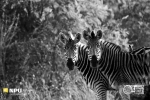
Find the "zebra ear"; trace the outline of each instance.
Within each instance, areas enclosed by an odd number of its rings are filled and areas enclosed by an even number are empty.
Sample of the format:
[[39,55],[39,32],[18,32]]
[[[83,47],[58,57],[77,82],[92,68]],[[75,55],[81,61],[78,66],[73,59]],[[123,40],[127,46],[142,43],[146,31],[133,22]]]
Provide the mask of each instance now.
[[103,31],[99,30],[97,32],[97,38],[100,39],[102,38],[102,32]]
[[81,34],[79,33],[78,32],[74,40],[76,44],[77,43],[81,40]]
[[129,52],[132,52],[133,50],[132,46],[130,44],[129,46]]
[[83,32],[83,37],[86,41],[87,40],[89,39],[89,35],[87,31],[85,29]]
[[64,35],[65,34],[60,34],[60,39],[63,44],[65,44],[67,39],[66,38]]
[[90,32],[90,28],[87,28],[87,32]]

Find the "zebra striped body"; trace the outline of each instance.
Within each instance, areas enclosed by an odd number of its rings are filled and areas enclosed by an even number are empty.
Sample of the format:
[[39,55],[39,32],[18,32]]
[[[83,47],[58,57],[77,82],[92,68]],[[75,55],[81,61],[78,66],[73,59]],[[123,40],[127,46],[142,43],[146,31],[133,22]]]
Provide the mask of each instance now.
[[100,41],[101,49],[102,51],[101,58],[98,63],[98,66],[100,70],[101,71],[109,78],[110,82],[116,82],[120,84],[135,84],[140,83],[138,84],[143,84],[146,82],[143,80],[136,77],[142,77],[143,75],[147,76],[148,75],[150,71],[149,70],[149,66],[146,62],[145,59],[146,61],[149,57],[149,53],[145,54],[144,53],[140,54],[134,54],[126,52],[119,51],[117,50],[113,50],[117,47],[116,46],[111,44],[111,43],[104,41]]
[[129,53],[136,54],[144,54],[145,52],[145,54],[149,52],[150,52],[150,47],[142,47],[138,49],[134,50],[133,49],[129,44]]
[[[110,85],[108,79],[103,75],[104,74],[100,72],[99,69],[94,69],[91,67],[90,60],[89,61],[88,56],[87,47],[81,46],[76,45],[77,42],[74,42],[78,40],[73,40],[69,38],[68,40],[66,39],[62,36],[61,37],[62,41],[64,45],[65,51],[65,55],[67,59],[67,68],[68,66],[69,70],[73,70],[75,65],[81,73],[87,84],[88,86],[89,84],[91,88],[95,90],[97,97],[98,100],[106,100],[106,94],[107,90],[114,90]],[[76,53],[78,54],[76,57]],[[74,38],[77,39],[79,38]],[[77,56],[77,60],[76,58]]]
[[[118,91],[119,87],[119,86],[127,84],[145,84],[146,82],[146,80],[142,77],[144,76],[148,76],[150,64],[150,56],[149,48],[141,48],[133,51],[131,48],[130,52],[125,52],[121,50],[120,46],[116,45],[113,43],[108,42],[100,40],[102,36],[102,33],[100,29],[98,32],[97,30],[97,35],[95,35],[92,31],[90,35],[85,32],[84,32],[83,36],[86,41],[87,39],[87,46],[89,49],[89,59],[93,59],[91,60],[90,60],[92,64],[91,64],[93,68],[99,69],[108,79],[111,85],[111,86],[115,86],[113,88],[117,89]],[[93,60],[96,60],[94,59],[98,59],[97,64],[93,64]],[[120,94],[122,94],[121,91]],[[101,55],[100,57],[98,56]],[[123,99],[123,96],[122,97]]]
[[87,48],[81,47],[79,47],[78,50],[78,59],[75,63],[75,67],[76,65],[79,71],[80,71],[84,78],[87,84],[90,84],[90,87],[95,90],[96,90],[96,94],[98,98],[98,100],[106,100],[106,94],[107,90],[115,90],[111,88],[109,82],[105,76],[104,76],[102,72],[97,69],[93,69],[90,65],[90,60],[88,58]]
[[[149,76],[148,75],[150,71],[150,53],[148,50],[148,48],[142,48],[134,51],[128,52],[126,52],[122,51],[120,47],[112,43],[106,41],[100,40],[102,36],[102,34],[101,30],[97,31],[97,35],[95,35],[92,31],[90,36],[88,34],[84,32],[84,37],[87,41],[87,46],[91,52],[89,52],[89,55],[95,58],[96,55],[96,58],[99,54],[100,51],[101,55],[97,62],[98,62],[94,67],[99,69],[108,79],[111,84],[116,83],[118,84],[116,85],[131,84],[144,84],[145,82],[145,80],[141,77],[145,76]],[[98,52],[96,51],[101,50]],[[90,62],[93,63],[92,61]],[[94,64],[90,64],[92,65]]]

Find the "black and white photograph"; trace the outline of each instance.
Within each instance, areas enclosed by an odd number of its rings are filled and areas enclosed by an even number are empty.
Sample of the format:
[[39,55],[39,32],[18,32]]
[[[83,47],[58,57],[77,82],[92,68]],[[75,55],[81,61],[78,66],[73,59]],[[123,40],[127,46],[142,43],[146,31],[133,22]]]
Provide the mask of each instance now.
[[150,100],[150,0],[0,0],[0,100]]

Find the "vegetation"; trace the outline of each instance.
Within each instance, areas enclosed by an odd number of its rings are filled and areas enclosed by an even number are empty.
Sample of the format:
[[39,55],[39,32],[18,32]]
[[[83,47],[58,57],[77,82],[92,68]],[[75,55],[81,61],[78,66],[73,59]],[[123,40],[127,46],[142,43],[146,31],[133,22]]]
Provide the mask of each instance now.
[[[95,96],[93,91],[87,86],[77,69],[71,72],[67,69],[64,54],[64,50],[62,45],[59,39],[59,33],[62,33],[68,36],[71,34],[74,35],[78,32],[82,34],[82,31],[88,28],[91,30],[96,30],[101,29],[104,34],[103,38],[108,41],[113,42],[121,46],[123,50],[128,51],[128,45],[131,44],[134,49],[138,48],[142,46],[150,46],[150,2],[147,0],[104,0],[0,0],[0,88],[6,87],[15,88],[23,88],[31,90],[25,95],[12,95],[0,93],[0,98],[3,100],[21,100],[23,99],[28,100],[32,99],[33,100],[95,100]],[[80,41],[83,43],[86,41],[82,40]],[[146,98],[150,95],[146,95],[145,99]]]

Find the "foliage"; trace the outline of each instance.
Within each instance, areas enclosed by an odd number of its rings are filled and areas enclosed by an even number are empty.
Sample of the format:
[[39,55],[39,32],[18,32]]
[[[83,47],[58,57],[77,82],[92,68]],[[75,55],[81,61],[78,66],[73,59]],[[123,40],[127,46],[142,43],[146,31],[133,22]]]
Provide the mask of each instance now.
[[129,39],[129,43],[134,45],[134,48],[139,48],[141,45],[146,46],[150,46],[149,41],[150,43],[149,38],[150,38],[149,31],[150,30],[149,27],[149,19],[150,21],[149,16],[150,16],[149,13],[150,10],[149,5],[150,5],[149,1],[145,0],[144,1],[140,0],[136,1],[134,0],[129,3],[120,5],[120,7],[118,4],[118,11],[115,12],[114,20],[115,19],[122,19],[121,23],[123,24],[120,27],[127,30],[130,33],[128,37]]
[[[103,30],[103,39],[114,43],[121,46],[124,50],[128,51],[128,44],[133,44],[134,48],[140,47],[141,45],[148,46],[150,45],[149,34],[149,2],[140,0],[137,1],[133,0],[116,0],[116,2],[109,0],[45,0],[1,0],[0,3],[0,72],[1,76],[0,77],[0,87],[19,87],[23,88],[32,89],[32,91],[26,95],[14,96],[4,95],[3,99],[8,99],[17,100],[22,99],[29,100],[27,99],[49,100],[94,100],[95,98],[94,92],[90,90],[82,78],[77,69],[71,72],[67,70],[63,47],[59,39],[59,33],[62,33],[68,36],[70,35],[74,35],[78,32],[82,34],[82,31],[88,28],[95,31],[99,29]],[[83,43],[87,42],[82,39],[81,42]]]

